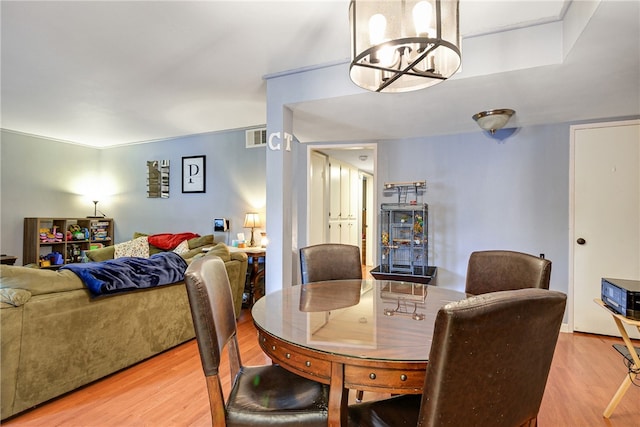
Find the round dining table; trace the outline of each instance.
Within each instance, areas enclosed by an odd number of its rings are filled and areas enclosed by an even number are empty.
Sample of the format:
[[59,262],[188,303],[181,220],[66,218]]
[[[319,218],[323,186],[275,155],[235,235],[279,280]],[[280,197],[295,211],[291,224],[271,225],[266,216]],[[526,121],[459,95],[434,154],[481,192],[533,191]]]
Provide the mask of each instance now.
[[348,389],[397,394],[417,394],[422,393],[437,311],[444,305],[467,298],[465,293],[430,285],[408,282],[368,280],[338,280],[289,286],[260,298],[251,309],[261,348],[274,362],[299,375],[329,385],[329,426],[347,425]]

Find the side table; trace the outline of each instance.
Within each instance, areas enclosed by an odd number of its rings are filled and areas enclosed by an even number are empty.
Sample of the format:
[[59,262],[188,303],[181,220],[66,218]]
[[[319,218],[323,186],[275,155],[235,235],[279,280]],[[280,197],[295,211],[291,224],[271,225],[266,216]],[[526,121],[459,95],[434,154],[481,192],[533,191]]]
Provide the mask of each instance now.
[[635,326],[640,333],[640,320],[635,320],[624,316],[609,309],[600,298],[593,300],[610,313],[620,333],[626,347],[633,361],[626,376],[604,411],[603,416],[609,418],[634,380],[640,378],[640,358],[638,354],[639,349],[635,348],[624,325]]
[[260,279],[264,277],[265,272],[265,268],[260,269],[259,262],[260,258],[266,259],[266,249],[259,247],[247,247],[245,248],[229,247],[230,252],[244,252],[251,260],[252,268],[249,276],[248,297],[247,306],[251,308],[254,302],[262,296],[260,293],[261,291],[258,285]]
[[14,265],[17,259],[17,257],[16,256],[12,256],[3,254],[0,257],[0,264],[10,265]]

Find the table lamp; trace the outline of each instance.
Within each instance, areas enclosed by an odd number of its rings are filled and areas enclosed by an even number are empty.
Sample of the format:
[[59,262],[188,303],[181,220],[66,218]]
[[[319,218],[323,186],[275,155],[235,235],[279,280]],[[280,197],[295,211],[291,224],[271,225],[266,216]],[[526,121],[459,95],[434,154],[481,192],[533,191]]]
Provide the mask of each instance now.
[[254,233],[254,229],[262,226],[260,217],[259,213],[251,212],[250,213],[246,213],[244,223],[244,228],[251,228],[251,234],[250,247],[255,247]]

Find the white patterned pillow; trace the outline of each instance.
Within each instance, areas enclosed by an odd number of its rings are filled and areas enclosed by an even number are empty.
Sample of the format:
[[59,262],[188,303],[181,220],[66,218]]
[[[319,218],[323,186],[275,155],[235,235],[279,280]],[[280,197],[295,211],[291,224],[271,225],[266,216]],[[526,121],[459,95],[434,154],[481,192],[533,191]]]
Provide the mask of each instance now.
[[149,251],[148,236],[142,236],[135,239],[125,242],[114,245],[114,258],[127,257],[136,257],[149,258]]
[[173,249],[173,252],[179,255],[181,255],[189,251],[190,250],[188,242],[188,240],[183,240],[180,244]]

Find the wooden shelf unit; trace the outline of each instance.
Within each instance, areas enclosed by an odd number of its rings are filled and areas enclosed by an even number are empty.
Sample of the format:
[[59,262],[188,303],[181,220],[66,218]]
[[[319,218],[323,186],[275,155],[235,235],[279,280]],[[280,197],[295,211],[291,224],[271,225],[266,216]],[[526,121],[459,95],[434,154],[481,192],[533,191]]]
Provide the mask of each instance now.
[[[42,218],[24,218],[23,265],[34,264],[40,265],[39,261],[41,256],[45,256],[52,252],[57,252],[63,255],[63,264],[52,265],[48,268],[57,268],[67,263],[80,262],[82,252],[100,244],[107,246],[114,244],[114,222],[112,218],[63,218],[46,217]],[[73,235],[68,241],[68,232],[70,227],[76,225],[82,229],[87,229],[89,233],[89,238],[76,239]],[[60,241],[43,241],[40,237],[40,229],[47,229],[49,233],[57,232],[62,234]]]

